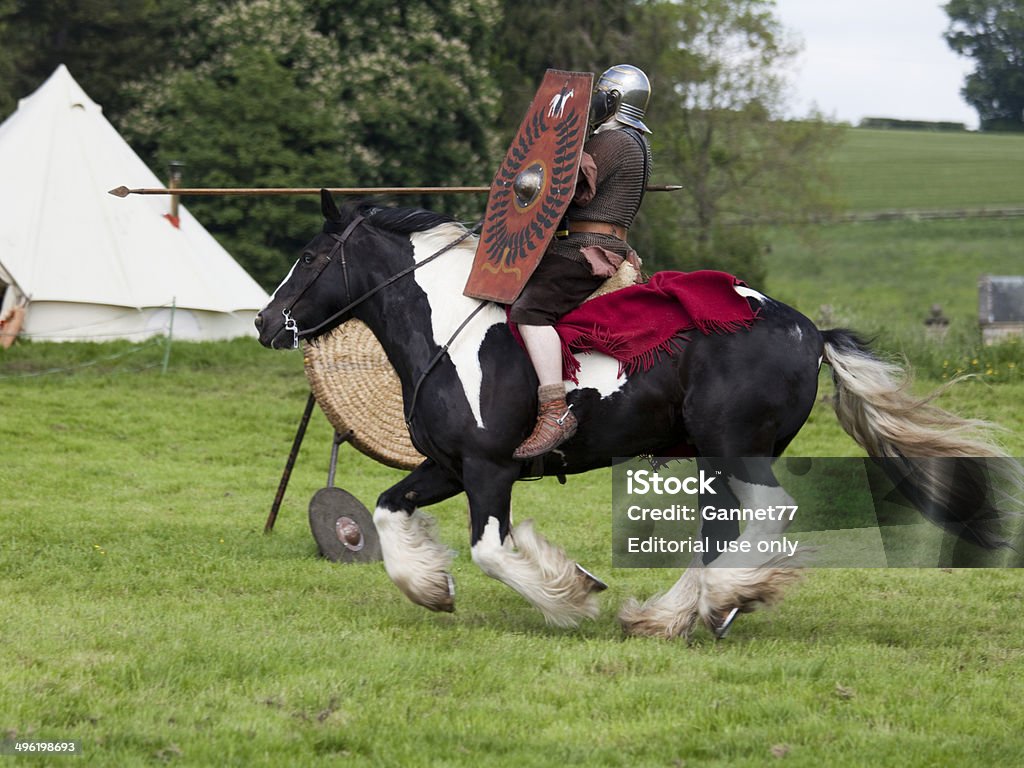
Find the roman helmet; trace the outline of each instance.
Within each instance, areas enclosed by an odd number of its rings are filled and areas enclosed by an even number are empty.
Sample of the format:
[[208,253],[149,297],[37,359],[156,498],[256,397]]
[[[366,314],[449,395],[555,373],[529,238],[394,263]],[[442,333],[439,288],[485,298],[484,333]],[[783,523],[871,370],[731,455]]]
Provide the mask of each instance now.
[[637,67],[630,65],[616,65],[606,70],[599,78],[595,86],[591,104],[590,120],[592,127],[596,128],[613,118],[645,133],[652,133],[642,121],[650,98],[650,82],[645,73]]

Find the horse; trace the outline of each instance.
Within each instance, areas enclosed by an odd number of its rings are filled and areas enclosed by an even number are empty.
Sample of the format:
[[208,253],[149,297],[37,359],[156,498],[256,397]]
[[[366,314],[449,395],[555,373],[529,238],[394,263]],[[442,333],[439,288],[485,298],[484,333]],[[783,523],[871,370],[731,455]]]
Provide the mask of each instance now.
[[[567,382],[567,398],[580,424],[575,437],[532,463],[512,459],[514,449],[531,430],[537,407],[537,380],[531,363],[509,326],[504,306],[466,297],[461,293],[473,264],[477,235],[450,217],[418,208],[378,207],[364,200],[338,207],[329,191],[321,190],[322,226],[255,320],[261,345],[277,349],[297,347],[299,338],[312,340],[353,317],[365,323],[379,340],[399,378],[410,438],[426,460],[378,497],[373,515],[388,576],[411,601],[434,611],[454,611],[453,552],[438,538],[436,522],[422,509],[464,492],[468,500],[472,561],[488,575],[513,588],[556,627],[572,627],[599,614],[597,595],[606,585],[524,521],[513,528],[510,509],[513,485],[524,478],[575,474],[610,465],[616,456],[671,456],[685,445],[700,466],[727,476],[715,503],[744,507],[793,504],[771,467],[801,429],[817,398],[821,364],[832,366],[838,422],[873,457],[1002,457],[984,424],[953,415],[909,394],[904,367],[880,358],[857,333],[843,329],[820,330],[797,310],[739,283],[735,288],[758,315],[749,328],[733,333],[689,333],[673,354],[660,355],[644,368],[623,373],[619,362],[597,352],[580,353],[577,382]],[[618,616],[626,634],[667,638],[684,637],[703,624],[720,637],[737,614],[777,602],[802,570],[776,558],[752,564],[706,557],[693,561],[670,589],[643,602],[629,598]],[[986,485],[969,482],[951,490],[956,503],[938,503],[935,487],[951,485],[926,463],[923,470],[902,474],[903,484],[935,522],[984,547],[1001,546],[991,519],[975,511],[993,508]],[[731,541],[740,535],[738,524],[703,522],[701,536]],[[749,525],[742,535],[781,533],[784,522]]]

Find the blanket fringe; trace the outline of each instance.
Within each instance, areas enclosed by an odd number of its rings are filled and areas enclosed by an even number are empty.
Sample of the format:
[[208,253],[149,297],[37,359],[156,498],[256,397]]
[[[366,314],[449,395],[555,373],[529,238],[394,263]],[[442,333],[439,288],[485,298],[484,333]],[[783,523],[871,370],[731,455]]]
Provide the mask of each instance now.
[[[562,352],[564,378],[578,384],[578,374],[581,369],[581,364],[575,355],[582,353],[597,352],[608,355],[619,361],[617,376],[629,375],[651,369],[665,356],[672,356],[681,350],[682,346],[688,339],[683,332],[637,354],[626,355],[625,351],[629,349],[629,344],[613,334],[602,333],[596,327],[590,335],[580,336],[571,344],[560,336]],[[735,332],[724,330],[724,324],[720,324],[721,329],[712,331],[700,329],[705,334]]]
[[730,334],[750,329],[752,326],[756,317],[749,320],[741,319],[728,321],[706,320],[695,320],[695,327],[705,335],[722,334]]

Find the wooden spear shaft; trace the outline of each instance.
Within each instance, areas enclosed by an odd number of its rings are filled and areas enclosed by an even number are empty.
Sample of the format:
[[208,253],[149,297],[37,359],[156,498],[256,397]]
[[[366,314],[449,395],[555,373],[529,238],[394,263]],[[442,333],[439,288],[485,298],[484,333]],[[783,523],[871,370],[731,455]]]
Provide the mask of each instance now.
[[[157,188],[148,188],[132,189],[121,186],[109,191],[110,194],[120,197],[131,195],[169,195],[214,196],[244,195],[253,196],[288,195],[312,195],[320,193],[321,188],[177,188],[173,189]],[[462,193],[487,192],[489,188],[485,187],[349,187],[347,188],[327,188],[332,194],[349,195],[455,194]]]
[[[286,195],[315,195],[320,193],[321,188],[143,188],[131,189],[125,186],[109,190],[109,194],[123,198],[129,195],[220,196],[240,195],[257,196]],[[327,188],[332,194],[343,195],[394,195],[433,194],[484,194],[490,192],[490,187],[482,186],[463,186],[461,187],[357,187]],[[672,192],[683,188],[678,185],[649,185],[646,189],[651,192]]]

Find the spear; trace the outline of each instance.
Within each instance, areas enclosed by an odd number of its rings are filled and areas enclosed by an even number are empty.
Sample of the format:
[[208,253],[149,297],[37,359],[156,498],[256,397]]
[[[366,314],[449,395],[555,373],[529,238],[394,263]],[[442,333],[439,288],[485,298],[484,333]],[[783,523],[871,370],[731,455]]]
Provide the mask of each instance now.
[[[238,195],[259,196],[286,195],[319,195],[322,188],[140,188],[132,189],[125,186],[120,186],[109,190],[109,194],[122,198],[132,195],[159,195],[220,196]],[[484,194],[490,192],[490,186],[462,186],[460,187],[354,187],[326,188],[334,195],[389,195],[440,194]],[[670,192],[682,189],[680,185],[650,185],[645,189],[652,192]]]

